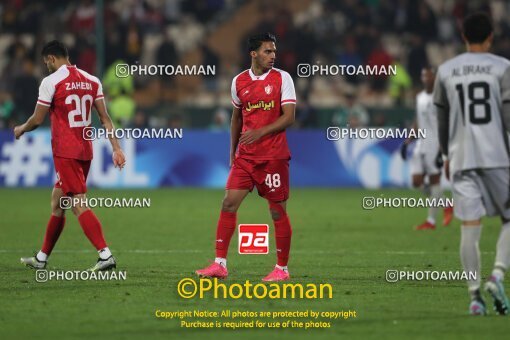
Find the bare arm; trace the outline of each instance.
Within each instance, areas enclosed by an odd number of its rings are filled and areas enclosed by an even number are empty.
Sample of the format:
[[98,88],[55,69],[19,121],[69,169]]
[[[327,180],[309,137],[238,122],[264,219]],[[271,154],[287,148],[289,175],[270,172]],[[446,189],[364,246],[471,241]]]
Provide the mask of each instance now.
[[503,119],[507,133],[510,133],[510,102],[503,102],[502,109]]
[[450,178],[449,166],[449,162],[447,158],[448,154],[449,127],[449,106],[441,106],[436,104],[437,108],[438,128],[440,151],[443,156],[444,162],[444,166],[446,178],[449,180]]
[[441,69],[439,69],[436,76],[433,93],[433,102],[437,110],[438,132],[440,148],[443,155],[445,158],[448,154],[449,126],[449,111],[450,109],[445,87],[441,80],[441,76],[440,75]]
[[34,130],[42,124],[49,110],[50,107],[39,104],[37,104],[33,113],[24,124],[14,127],[14,132],[16,139],[19,139],[25,132],[29,132]]
[[246,131],[247,132],[242,133],[239,143],[245,144],[249,144],[253,143],[264,136],[272,133],[279,132],[284,130],[290,126],[295,122],[295,104],[287,104],[282,107],[282,115],[274,122],[259,129]]
[[441,81],[441,79],[438,71],[435,82],[433,94],[433,100],[437,110],[438,132],[439,141],[440,147],[440,152],[442,153],[444,160],[444,169],[447,180],[450,178],[449,167],[449,162],[447,158],[448,154],[449,130],[449,114],[450,108],[445,88]]
[[[409,134],[409,135],[404,142],[407,145],[411,143],[416,138],[415,134]],[[412,124],[411,129],[412,131],[416,131],[416,133],[418,128],[417,124],[417,120],[415,119]]]
[[[94,101],[94,106],[97,111],[100,120],[103,127],[108,131],[114,131],[115,128],[111,119],[107,111],[104,99],[99,99]],[[113,149],[113,153],[112,157],[114,165],[120,169],[124,168],[125,162],[125,157],[118,141],[113,133],[108,135],[111,144]]]
[[441,106],[437,106],[438,128],[439,140],[441,152],[444,156],[448,156],[448,141],[449,135],[448,137],[449,125],[448,127],[449,121],[449,107]]
[[295,112],[296,104],[287,104],[282,107],[282,115],[273,123],[266,126],[261,129],[264,130],[264,136],[275,132],[279,132],[284,130],[292,125],[295,121]]
[[506,131],[510,133],[510,67],[508,67],[504,73],[501,82],[502,109],[502,113],[504,125],[506,129]]
[[240,108],[233,107],[231,122],[231,136],[230,159],[230,166],[232,166],[235,155],[241,134],[243,121],[242,118],[242,113]]
[[[410,135],[405,139],[400,148],[400,153],[403,160],[407,160],[408,154],[407,152],[408,146],[416,137],[412,134],[408,134]],[[413,131],[417,130],[417,119],[415,118],[412,124],[411,129]]]

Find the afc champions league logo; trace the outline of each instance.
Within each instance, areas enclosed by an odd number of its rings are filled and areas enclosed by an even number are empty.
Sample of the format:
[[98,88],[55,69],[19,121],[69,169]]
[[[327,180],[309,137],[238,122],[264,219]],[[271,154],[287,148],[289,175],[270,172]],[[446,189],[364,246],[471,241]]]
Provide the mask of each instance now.
[[271,94],[273,87],[270,85],[266,85],[264,89],[266,94],[268,95]]

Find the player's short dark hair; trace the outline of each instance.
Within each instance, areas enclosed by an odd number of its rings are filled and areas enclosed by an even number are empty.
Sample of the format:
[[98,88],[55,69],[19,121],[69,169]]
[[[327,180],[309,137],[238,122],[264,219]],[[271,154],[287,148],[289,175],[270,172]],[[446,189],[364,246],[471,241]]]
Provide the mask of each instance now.
[[463,34],[466,39],[468,43],[482,43],[490,36],[493,31],[493,26],[492,21],[488,14],[481,12],[477,12],[467,16],[463,21],[462,30],[463,28]]
[[64,44],[56,39],[45,44],[42,49],[41,54],[44,58],[50,55],[53,55],[57,57],[63,57],[67,58],[69,56],[68,51]]
[[258,49],[262,44],[264,42],[268,42],[270,41],[276,43],[276,37],[272,34],[268,32],[267,33],[259,34],[251,36],[248,40],[248,52],[254,51]]

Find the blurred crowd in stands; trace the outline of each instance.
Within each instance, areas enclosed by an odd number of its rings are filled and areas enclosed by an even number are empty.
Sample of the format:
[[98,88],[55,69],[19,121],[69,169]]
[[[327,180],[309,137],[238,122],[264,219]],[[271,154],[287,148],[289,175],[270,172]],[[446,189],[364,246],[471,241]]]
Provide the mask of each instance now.
[[[110,113],[118,125],[136,127],[159,126],[179,127],[186,126],[225,130],[229,129],[231,79],[250,64],[244,40],[253,33],[272,32],[277,36],[277,66],[293,75],[298,96],[296,128],[311,128],[331,125],[370,126],[402,125],[407,123],[409,115],[392,116],[396,108],[403,108],[412,114],[415,94],[421,89],[420,78],[421,69],[428,65],[434,66],[464,50],[458,27],[462,19],[469,12],[482,10],[492,14],[496,28],[494,53],[510,58],[510,1],[496,0],[294,0],[275,1],[267,0],[128,0],[104,1],[104,10],[99,14],[96,0],[65,1],[3,0],[0,5],[0,127],[8,127],[27,118],[33,111],[40,81],[47,73],[39,55],[42,46],[48,39],[61,38],[69,47],[71,62],[102,79]],[[115,65],[122,63],[132,64],[145,62],[168,65],[186,64],[195,52],[199,54],[201,64],[216,65],[216,77],[198,77],[198,83],[190,83],[168,76],[119,78],[115,74]],[[295,67],[300,63],[358,65],[397,65],[397,75],[388,77],[342,76],[298,78]],[[237,12],[254,3],[258,20],[255,26],[249,28],[238,41],[223,41],[238,46],[238,58],[229,58],[221,53],[222,46],[212,44],[210,38],[221,26],[232,20]],[[98,53],[96,21],[101,13],[104,21],[104,55]],[[241,60],[234,66],[232,60]]]

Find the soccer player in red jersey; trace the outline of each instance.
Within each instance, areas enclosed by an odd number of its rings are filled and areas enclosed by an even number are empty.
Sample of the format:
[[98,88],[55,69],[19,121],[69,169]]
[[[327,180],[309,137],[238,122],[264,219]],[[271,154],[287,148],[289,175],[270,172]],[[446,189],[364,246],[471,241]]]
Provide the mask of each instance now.
[[277,263],[273,271],[262,280],[267,281],[280,281],[289,279],[288,262],[292,231],[289,219],[286,212],[286,202],[289,196],[289,164],[290,154],[286,137],[285,129],[294,123],[295,119],[296,96],[293,81],[288,73],[273,67],[276,55],[276,38],[268,33],[251,37],[249,41],[249,52],[252,60],[251,68],[240,73],[233,80],[231,90],[233,109],[231,124],[230,174],[227,181],[225,194],[216,233],[216,260],[209,266],[196,272],[199,276],[224,278],[228,277],[227,264],[227,254],[230,241],[236,227],[236,213],[246,195],[256,186],[260,196],[268,200],[270,212],[274,222],[277,254]]
[[[93,155],[92,142],[83,138],[83,130],[91,125],[91,109],[95,106],[104,129],[112,132],[114,128],[106,109],[101,83],[98,78],[70,64],[66,47],[60,41],[51,41],[44,46],[42,52],[43,60],[51,74],[43,79],[40,86],[38,100],[33,114],[25,123],[14,128],[15,138],[19,139],[24,133],[36,129],[43,121],[49,111],[51,122],[52,149],[55,168],[57,173],[57,181],[53,189],[51,201],[52,214],[48,223],[41,250],[32,257],[21,258],[21,262],[29,267],[37,269],[45,268],[49,257],[64,227],[65,221],[65,211],[60,204],[61,198],[67,196],[74,197],[72,209],[78,220],[86,236],[99,252],[98,262],[89,270],[96,271],[107,270],[116,267],[116,262],[104,239],[101,223],[92,211],[86,206],[86,181]],[[113,148],[113,162],[115,167],[124,168],[125,158],[116,138],[111,136],[110,141]]]

